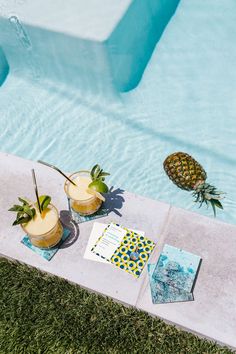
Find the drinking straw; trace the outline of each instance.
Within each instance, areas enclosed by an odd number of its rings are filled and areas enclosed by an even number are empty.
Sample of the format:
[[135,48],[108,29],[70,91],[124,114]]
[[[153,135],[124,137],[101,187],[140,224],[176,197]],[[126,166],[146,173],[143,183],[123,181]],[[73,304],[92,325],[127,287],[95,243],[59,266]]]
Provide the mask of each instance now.
[[77,186],[76,183],[63,173],[60,169],[55,166],[45,162],[41,160],[38,160],[38,162],[54,169],[66,178],[71,183],[76,186]]
[[41,209],[38,193],[38,189],[37,186],[35,172],[33,168],[32,170],[32,175],[34,187],[37,200],[39,211],[41,215],[42,210]]

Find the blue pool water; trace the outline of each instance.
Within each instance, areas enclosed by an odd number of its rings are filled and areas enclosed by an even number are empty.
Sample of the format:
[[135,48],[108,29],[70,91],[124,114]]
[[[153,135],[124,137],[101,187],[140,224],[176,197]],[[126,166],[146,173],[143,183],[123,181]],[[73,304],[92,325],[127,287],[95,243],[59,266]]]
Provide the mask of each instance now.
[[200,210],[193,204],[191,194],[179,189],[171,183],[165,174],[162,165],[163,161],[168,154],[177,151],[184,151],[189,153],[203,165],[208,174],[208,181],[227,193],[224,202],[224,211],[218,211],[217,218],[230,223],[236,223],[236,191],[235,187],[236,173],[236,43],[236,2],[232,0],[219,1],[207,0],[183,0],[155,49],[139,84],[134,90],[118,95],[106,91],[106,101],[102,92],[98,95],[78,92],[76,88],[60,81],[55,84],[41,78],[40,57],[30,49],[30,41],[19,45],[29,45],[28,69],[32,61],[38,64],[22,75],[20,64],[11,72],[0,89],[0,117],[1,127],[0,134],[1,150],[34,160],[41,159],[57,165],[66,171],[74,171],[83,168],[89,168],[95,163],[100,163],[104,169],[111,172],[109,183],[139,194],[164,201],[177,206],[212,216],[212,212],[204,207]]

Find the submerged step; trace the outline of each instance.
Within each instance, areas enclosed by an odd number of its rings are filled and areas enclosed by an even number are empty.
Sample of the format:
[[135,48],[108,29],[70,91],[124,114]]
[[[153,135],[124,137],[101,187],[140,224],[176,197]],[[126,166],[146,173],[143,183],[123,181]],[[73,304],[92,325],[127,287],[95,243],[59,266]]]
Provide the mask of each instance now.
[[71,85],[84,91],[88,91],[103,95],[111,89],[120,92],[130,90],[137,86],[140,80],[154,48],[178,4],[179,0],[98,0],[80,1],[70,0],[65,3],[63,0],[49,1],[44,0],[40,2],[10,2],[5,5],[4,15],[0,16],[0,42],[7,56],[10,66],[15,74],[38,80],[45,78],[49,79],[54,83],[61,83]]

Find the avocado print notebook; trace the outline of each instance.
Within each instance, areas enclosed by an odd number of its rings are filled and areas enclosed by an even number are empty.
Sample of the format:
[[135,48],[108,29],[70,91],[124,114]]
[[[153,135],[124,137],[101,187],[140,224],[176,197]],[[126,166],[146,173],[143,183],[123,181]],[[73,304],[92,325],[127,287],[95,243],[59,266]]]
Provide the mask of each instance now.
[[[131,274],[137,278],[140,276],[143,269],[149,257],[155,246],[155,243],[149,239],[129,229],[122,227],[117,224],[112,223],[107,226],[102,235],[97,241],[91,250],[93,252],[97,255],[120,268]],[[135,252],[136,259],[132,259],[134,254]]]

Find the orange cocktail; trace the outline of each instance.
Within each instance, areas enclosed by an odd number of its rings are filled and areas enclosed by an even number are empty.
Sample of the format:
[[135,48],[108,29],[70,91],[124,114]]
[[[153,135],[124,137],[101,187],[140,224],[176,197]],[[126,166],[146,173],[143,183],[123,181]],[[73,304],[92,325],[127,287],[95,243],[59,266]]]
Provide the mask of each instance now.
[[63,233],[63,228],[59,219],[59,215],[57,209],[50,203],[40,214],[39,209],[35,208],[36,212],[35,216],[31,220],[26,223],[21,225],[23,229],[28,235],[32,244],[37,247],[42,248],[49,248],[55,246],[61,240]]
[[69,199],[70,207],[76,212],[83,216],[94,214],[102,205],[102,201],[96,195],[92,195],[88,187],[92,180],[91,176],[89,171],[83,170],[85,171],[81,171],[71,174],[70,179],[77,185],[73,185],[70,181],[66,180],[64,187],[66,193]]

